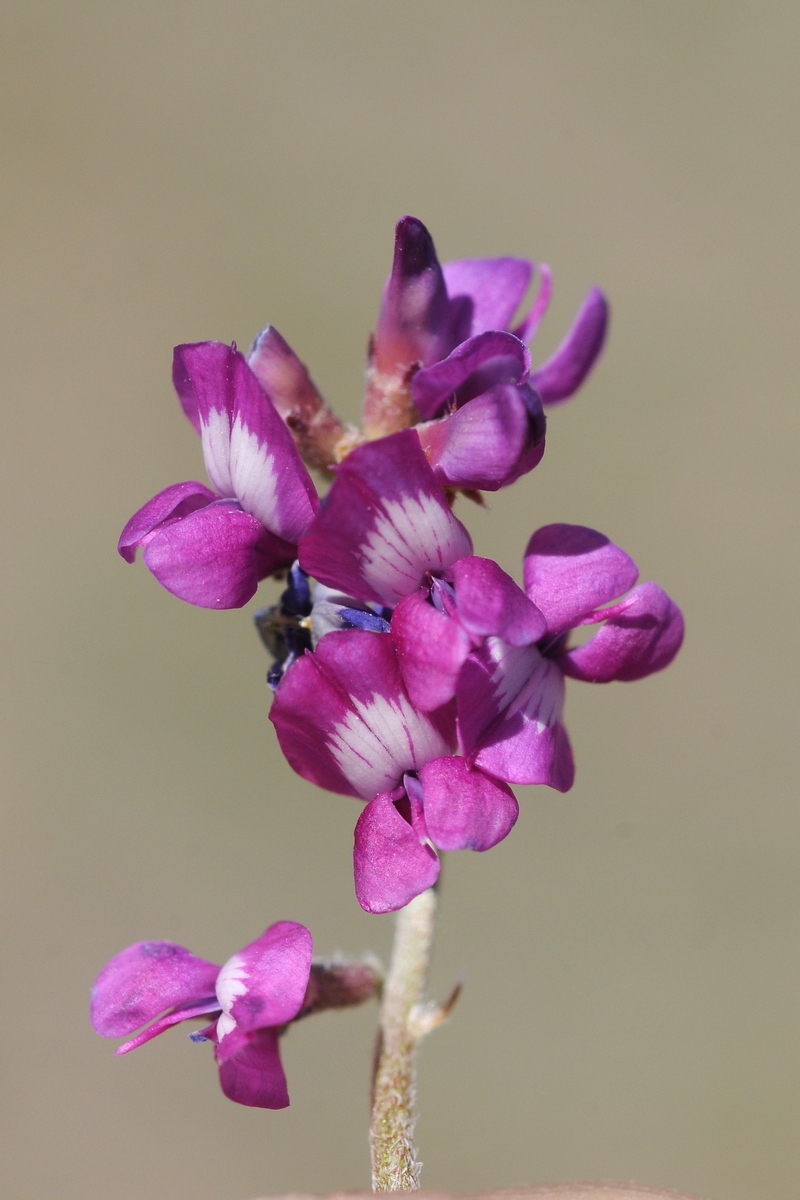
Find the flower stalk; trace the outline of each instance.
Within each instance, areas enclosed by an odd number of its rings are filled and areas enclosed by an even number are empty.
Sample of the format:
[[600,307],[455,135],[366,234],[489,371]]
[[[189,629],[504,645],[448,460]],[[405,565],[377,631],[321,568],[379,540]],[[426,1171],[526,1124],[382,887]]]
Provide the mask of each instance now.
[[437,900],[434,888],[428,888],[397,913],[395,936],[391,960],[383,991],[373,1093],[370,1138],[372,1161],[372,1184],[374,1192],[410,1191],[419,1189],[419,1169],[414,1144],[416,1073],[416,1049],[420,1039],[444,1017],[425,1014],[422,1004],[434,934]]

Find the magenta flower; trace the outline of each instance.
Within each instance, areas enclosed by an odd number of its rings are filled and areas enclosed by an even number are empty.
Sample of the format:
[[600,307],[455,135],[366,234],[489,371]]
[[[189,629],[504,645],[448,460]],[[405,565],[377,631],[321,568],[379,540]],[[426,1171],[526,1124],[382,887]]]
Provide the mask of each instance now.
[[547,631],[545,617],[512,579],[492,561],[473,556],[470,536],[453,514],[412,429],[355,449],[337,472],[333,486],[299,547],[301,568],[322,583],[358,600],[395,609],[392,624],[406,685],[414,705],[430,712],[454,697],[457,677],[469,654],[493,634],[518,647],[533,644]]
[[[534,534],[526,551],[524,592],[495,563],[472,555],[470,537],[453,515],[412,429],[356,449],[341,467],[326,500],[299,546],[302,569],[346,595],[393,609],[391,628],[406,692],[415,711],[438,711],[456,696],[460,746],[469,763],[508,783],[545,783],[564,791],[572,786],[575,765],[562,719],[565,674],[596,681],[639,678],[666,666],[677,653],[684,633],[681,612],[656,584],[643,584],[613,608],[602,608],[634,586],[638,573],[631,559],[602,535],[582,527],[551,525]],[[597,623],[603,626],[588,645],[570,650],[566,638],[572,627]]]
[[206,470],[214,491],[197,482],[179,483],[162,491],[132,517],[120,537],[118,551],[129,563],[134,560],[137,547],[143,547],[145,564],[168,591],[195,605],[217,609],[241,607],[254,595],[259,581],[295,560],[297,543],[319,507],[317,493],[286,426],[236,347],[210,342],[176,347],[172,377],[185,413],[201,437]]
[[345,458],[354,445],[416,425],[421,443],[442,487],[493,490],[506,486],[538,464],[544,451],[545,422],[542,405],[565,401],[579,388],[601,352],[607,326],[608,305],[598,288],[591,289],[563,343],[551,358],[530,374],[530,354],[526,344],[532,340],[550,300],[550,271],[542,264],[540,293],[529,313],[511,329],[513,319],[534,274],[534,264],[518,258],[470,259],[440,265],[428,230],[415,218],[405,217],[397,224],[393,267],[383,293],[376,332],[371,343],[367,390],[364,402],[364,434],[344,427],[324,402],[301,362],[275,330],[268,326],[256,340],[247,360],[292,431],[306,463],[327,468]]
[[262,936],[231,957],[222,968],[198,958],[178,944],[162,941],[137,943],[118,954],[102,970],[92,991],[91,1020],[95,1031],[106,1037],[126,1036],[145,1025],[142,1031],[117,1049],[116,1054],[126,1054],[178,1023],[202,1016],[215,1018],[210,1026],[192,1039],[213,1042],[223,1093],[236,1102],[253,1107],[282,1108],[290,1104],[277,1041],[286,1024],[298,1016],[306,998],[311,968],[312,940],[310,932],[300,924],[284,920],[269,927]]
[[356,824],[354,858],[356,894],[361,906],[369,912],[388,912],[402,907],[436,881],[440,865],[435,850],[487,850],[505,837],[516,822],[519,806],[508,787],[455,755],[456,733],[453,705],[425,714],[411,703],[402,680],[391,636],[355,630],[326,634],[313,653],[307,653],[289,668],[278,688],[270,715],[284,755],[298,774],[325,789],[369,801]]
[[322,583],[363,602],[394,608],[393,629],[412,620],[417,659],[400,640],[404,674],[414,702],[429,711],[453,697],[455,680],[468,654],[490,634],[501,636],[514,645],[531,645],[546,631],[545,618],[519,587],[493,562],[472,555],[472,542],[464,526],[455,518],[412,429],[355,449],[337,472],[332,488],[298,548],[301,567]]
[[[568,792],[576,773],[563,720],[565,675],[595,683],[642,678],[672,663],[684,636],[684,623],[679,608],[656,583],[643,583],[619,600],[637,580],[638,571],[631,558],[594,529],[556,524],[537,530],[529,542],[524,561],[524,589],[544,625],[527,643],[496,630],[468,648],[468,639],[493,613],[493,600],[482,601],[479,587],[462,590],[456,570],[452,584],[438,583],[439,592],[447,591],[437,607],[437,589],[411,596],[397,607],[391,626],[410,699],[421,709],[457,697],[459,746],[469,763],[513,784],[544,784]],[[570,649],[569,630],[597,623],[601,626],[589,643]]]
[[439,575],[459,559],[472,554],[472,543],[466,528],[453,514],[413,429],[356,448],[341,466],[319,512],[299,544],[299,558],[302,569],[322,583],[361,600],[391,607],[418,588],[428,572]]

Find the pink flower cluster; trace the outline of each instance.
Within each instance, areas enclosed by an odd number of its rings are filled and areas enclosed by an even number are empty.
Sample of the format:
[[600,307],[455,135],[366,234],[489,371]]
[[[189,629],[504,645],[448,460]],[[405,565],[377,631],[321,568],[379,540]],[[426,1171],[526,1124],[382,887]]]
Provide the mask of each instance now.
[[[276,691],[271,716],[282,751],[295,771],[321,787],[365,801],[355,827],[354,884],[361,907],[375,913],[397,910],[435,882],[443,850],[488,850],[508,835],[519,813],[510,784],[543,784],[566,792],[574,779],[573,755],[562,719],[566,676],[593,682],[638,679],[670,664],[684,637],[681,612],[656,583],[638,584],[635,562],[602,534],[583,526],[549,525],[532,532],[523,557],[522,587],[491,560],[474,555],[470,534],[452,510],[455,496],[506,487],[539,464],[545,449],[545,408],[567,399],[579,388],[602,350],[609,310],[600,289],[590,290],[561,346],[549,360],[533,369],[529,345],[549,304],[550,269],[540,266],[538,296],[526,316],[514,320],[536,270],[525,259],[505,258],[439,263],[429,232],[410,216],[397,225],[394,259],[370,348],[362,431],[343,425],[324,401],[306,369],[276,330],[267,327],[246,356],[220,342],[179,346],[172,375],[184,412],[199,434],[209,483],[183,482],[163,490],[131,518],[120,537],[119,552],[130,562],[141,547],[145,563],[166,590],[195,605],[229,609],[247,603],[264,577],[288,570],[288,585],[279,605],[257,619],[277,661],[268,678]],[[311,964],[310,935],[303,927],[282,921],[220,969],[169,943],[140,943],[114,958],[98,979],[93,1019],[97,1032],[116,1037],[153,1022],[118,1052],[130,1050],[174,1023],[202,1014],[215,1018],[201,1036],[213,1042],[225,1094],[243,1103],[277,1107],[288,1102],[277,1047],[278,1034],[304,1011]],[[308,468],[334,480],[320,501]],[[572,646],[572,629],[598,626],[591,640]]]

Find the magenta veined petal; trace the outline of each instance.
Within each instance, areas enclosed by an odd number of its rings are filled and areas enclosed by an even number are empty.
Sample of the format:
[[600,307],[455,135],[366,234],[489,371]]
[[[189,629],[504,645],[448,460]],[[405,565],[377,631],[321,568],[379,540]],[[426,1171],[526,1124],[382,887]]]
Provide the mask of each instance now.
[[218,497],[206,487],[199,483],[190,481],[173,485],[161,491],[131,517],[122,531],[118,544],[118,552],[129,564],[134,561],[137,548],[145,545],[150,535],[166,522],[178,520],[215,501]]
[[296,543],[305,531],[319,507],[317,493],[288,428],[266,395],[241,354],[236,353],[233,363],[236,403],[230,443],[230,468],[234,494],[244,510],[252,514],[269,530],[284,540]]
[[452,751],[455,743],[454,715],[447,709],[424,714],[413,706],[404,688],[391,636],[359,631],[332,632],[321,639],[314,654],[306,654],[288,670],[279,687],[270,714],[283,753],[297,774],[330,790],[367,799],[398,786],[404,772],[417,770],[429,760]]
[[567,675],[590,682],[633,681],[665,668],[671,663],[681,646],[684,634],[684,622],[680,609],[660,587],[653,583],[645,583],[636,588],[623,601],[612,608],[596,612],[597,619],[604,623],[589,642],[559,657],[558,663]]
[[[439,859],[425,840],[424,824],[418,799],[411,797],[393,800],[393,793],[378,795],[364,808],[356,824],[354,842],[354,872],[356,896],[362,908],[371,913],[383,913],[398,910],[435,883],[440,869]],[[406,807],[407,819],[400,813],[398,805]]]
[[[351,643],[341,649],[341,656],[351,652],[358,659],[360,646],[353,646],[351,633],[333,632],[321,639],[316,653],[307,653],[290,667],[282,679],[268,717],[274,725],[281,750],[292,768],[302,777],[328,791],[357,797],[361,794],[351,778],[358,772],[351,768],[347,756],[333,753],[332,744],[337,738],[337,730],[352,719],[347,693],[339,686],[335,671],[327,671],[325,661],[330,639],[349,638]],[[380,636],[356,632],[358,638]],[[356,759],[355,768],[361,767]]]
[[422,418],[428,420],[437,417],[445,405],[454,400],[460,405],[503,383],[517,384],[524,381],[530,372],[530,351],[520,340],[508,332],[488,331],[468,339],[456,347],[449,356],[416,373],[411,382],[412,398]]
[[230,1034],[239,1044],[221,1059],[219,1045],[215,1052],[218,1058],[220,1083],[225,1096],[241,1105],[271,1109],[288,1108],[289,1100],[287,1084],[279,1053],[279,1031],[269,1028],[265,1028],[249,1034]]
[[450,300],[467,296],[472,304],[470,336],[489,330],[506,330],[520,305],[533,275],[534,264],[527,260],[510,257],[481,259],[462,259],[443,264],[442,269]]
[[401,671],[412,704],[423,711],[432,711],[449,702],[454,697],[458,675],[472,648],[471,639],[458,622],[435,608],[421,593],[417,592],[403,599],[392,614],[391,634],[395,644]]
[[210,480],[221,496],[236,498],[244,510],[257,518],[269,531],[284,540],[296,542],[310,522],[319,505],[317,494],[289,431],[242,355],[234,348],[217,342],[178,346],[175,351],[175,370],[195,391],[204,457]]
[[487,851],[506,837],[516,822],[519,812],[518,804],[509,787],[499,780],[491,779],[479,770],[471,769],[462,757],[449,756],[434,760],[420,771],[420,781],[424,796],[424,811],[427,830],[434,845],[442,851],[468,849]]
[[224,1041],[230,1020],[244,1033],[287,1023],[295,1017],[302,1006],[309,980],[313,943],[309,930],[296,922],[282,921],[272,925],[257,939],[231,957],[220,970],[216,983],[216,993],[222,1013],[217,1028],[220,1046]]
[[632,559],[604,535],[586,527],[562,524],[553,524],[539,529],[532,535],[526,550],[524,562],[524,586],[527,595],[545,615],[550,633],[562,632],[577,625],[593,610],[621,596],[635,584],[639,572]]
[[543,410],[536,394],[511,384],[501,384],[474,398],[449,415],[415,427],[421,444],[441,486],[493,491],[508,485],[536,465],[543,455],[545,424]]
[[356,448],[342,464],[320,511],[300,543],[298,554],[302,568],[318,581],[367,602],[375,602],[392,607],[419,587],[427,571],[440,574],[473,548],[465,527],[454,517],[422,449],[416,431],[410,429]]
[[565,339],[551,357],[531,374],[531,382],[545,405],[553,405],[569,399],[579,388],[599,357],[604,343],[608,325],[609,311],[608,303],[600,288],[594,287],[587,294]]
[[166,941],[138,942],[115,956],[101,971],[93,988],[91,1004],[91,1022],[96,1032],[106,1037],[126,1036],[176,1006],[189,1006],[215,996],[215,984],[220,967],[195,956],[182,946]]
[[511,647],[497,638],[488,638],[485,643],[468,658],[459,677],[457,692],[459,737],[463,752],[471,763],[498,779],[521,784],[545,784],[565,792],[573,784],[574,770],[569,742],[561,721],[565,691],[563,674],[554,662],[540,654],[535,646]]
[[221,497],[231,498],[234,494],[230,470],[230,441],[235,409],[235,383],[233,369],[236,352],[227,344],[216,342],[177,345],[173,353],[173,380],[185,411],[194,425],[199,428],[206,471],[213,487]]
[[455,590],[455,600],[458,620],[469,633],[476,637],[495,635],[514,646],[525,646],[534,643],[546,632],[547,624],[544,615],[511,578],[494,561],[476,556],[467,556],[453,564],[450,574]]
[[244,512],[232,501],[217,501],[179,520],[161,526],[147,542],[143,557],[146,566],[166,589],[181,599],[201,607],[220,609],[241,607],[255,594],[259,581],[279,568],[290,565],[295,555],[295,547],[270,534],[256,518]]

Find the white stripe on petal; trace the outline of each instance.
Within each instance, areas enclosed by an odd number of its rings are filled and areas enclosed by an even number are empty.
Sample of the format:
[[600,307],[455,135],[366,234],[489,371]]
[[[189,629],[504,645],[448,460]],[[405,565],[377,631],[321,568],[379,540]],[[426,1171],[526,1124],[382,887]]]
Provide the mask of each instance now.
[[222,967],[216,981],[216,992],[218,1001],[223,1011],[217,1023],[217,1033],[220,1040],[235,1028],[236,1022],[231,1015],[232,1006],[237,998],[246,993],[248,974],[246,964],[241,955],[235,954]]
[[231,498],[234,494],[231,475],[231,430],[227,411],[217,408],[210,408],[201,425],[201,439],[206,471],[213,486],[222,497]]
[[555,664],[543,657],[535,647],[515,648],[496,637],[489,637],[485,643],[492,666],[491,680],[497,712],[507,719],[520,713],[524,722],[534,721],[539,731],[549,728],[560,719],[563,708],[565,691],[563,674]]
[[237,415],[231,436],[230,469],[234,494],[244,510],[254,516],[267,528],[275,533],[277,524],[276,516],[278,485],[274,454],[270,453],[265,442],[260,442],[257,436],[243,425],[241,416]]
[[420,585],[426,571],[441,572],[458,559],[473,552],[468,536],[447,508],[433,495],[421,491],[416,497],[407,496],[400,500],[382,499],[382,511],[377,512],[374,524],[367,534],[362,550],[362,571],[365,581],[382,596],[386,604],[393,605]]
[[442,736],[426,716],[416,710],[404,695],[392,701],[377,693],[365,704],[351,697],[352,710],[328,737],[328,745],[339,768],[363,798],[367,799],[398,786],[404,773],[450,753],[451,749]]

